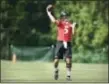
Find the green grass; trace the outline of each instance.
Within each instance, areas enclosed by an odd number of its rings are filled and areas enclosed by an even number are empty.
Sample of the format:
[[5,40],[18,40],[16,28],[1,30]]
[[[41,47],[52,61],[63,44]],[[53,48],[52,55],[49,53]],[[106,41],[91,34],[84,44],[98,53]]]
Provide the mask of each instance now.
[[[55,81],[53,78],[53,63],[49,62],[35,62],[37,61],[31,62],[24,62],[18,61],[14,64],[10,61],[6,61],[2,60],[1,63],[1,82],[67,82],[69,81],[66,81],[66,71],[65,64],[64,62],[60,62],[59,66],[60,72],[60,76],[58,81]],[[72,74],[72,81],[69,82],[80,82],[80,83],[83,82],[108,82],[108,64],[77,64],[73,63]]]

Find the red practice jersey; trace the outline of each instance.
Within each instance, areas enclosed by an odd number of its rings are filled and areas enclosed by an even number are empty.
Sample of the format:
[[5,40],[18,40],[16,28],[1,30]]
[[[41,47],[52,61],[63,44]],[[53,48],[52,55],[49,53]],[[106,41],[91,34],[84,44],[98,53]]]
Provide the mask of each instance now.
[[61,20],[57,22],[56,22],[58,29],[58,34],[57,32],[58,36],[57,34],[57,40],[59,41],[63,41],[70,42],[72,38],[72,25],[71,27],[72,24],[70,22]]

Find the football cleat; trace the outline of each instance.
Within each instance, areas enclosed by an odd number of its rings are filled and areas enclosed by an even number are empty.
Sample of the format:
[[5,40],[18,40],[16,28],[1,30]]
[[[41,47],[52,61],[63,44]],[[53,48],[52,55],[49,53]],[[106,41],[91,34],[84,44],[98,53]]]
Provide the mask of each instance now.
[[72,81],[70,76],[67,76],[66,80],[67,78],[67,81]]

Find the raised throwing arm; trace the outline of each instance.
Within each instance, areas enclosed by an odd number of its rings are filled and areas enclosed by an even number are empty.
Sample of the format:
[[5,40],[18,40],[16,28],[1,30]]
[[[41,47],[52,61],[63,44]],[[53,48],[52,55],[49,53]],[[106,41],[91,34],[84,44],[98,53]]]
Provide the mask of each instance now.
[[55,17],[51,14],[51,12],[50,10],[49,12],[50,8],[54,7],[52,5],[48,5],[46,9],[47,14],[49,17],[51,21],[51,22],[55,23],[56,21]]

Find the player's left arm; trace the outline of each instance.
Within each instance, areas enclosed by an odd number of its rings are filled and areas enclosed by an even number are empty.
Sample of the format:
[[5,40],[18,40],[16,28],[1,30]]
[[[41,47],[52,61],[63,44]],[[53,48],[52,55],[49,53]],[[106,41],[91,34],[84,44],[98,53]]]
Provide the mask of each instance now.
[[72,33],[74,36],[75,32],[75,28],[77,24],[75,21],[71,26],[72,26]]

